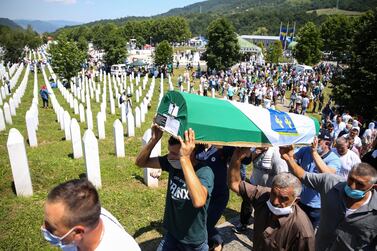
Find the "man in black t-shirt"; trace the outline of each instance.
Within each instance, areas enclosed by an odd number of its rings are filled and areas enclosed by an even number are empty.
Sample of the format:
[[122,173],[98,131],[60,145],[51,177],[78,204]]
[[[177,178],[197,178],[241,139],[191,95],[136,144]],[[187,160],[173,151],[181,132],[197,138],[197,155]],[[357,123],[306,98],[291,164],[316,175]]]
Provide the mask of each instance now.
[[157,168],[169,172],[168,186],[165,206],[164,223],[164,227],[167,231],[157,250],[162,251],[169,250],[185,250],[208,251],[206,222],[207,216],[207,211],[210,197],[214,184],[214,175],[210,167],[196,160],[195,155],[195,135],[192,129],[185,131],[185,141],[180,137],[177,139],[170,136],[168,148],[169,152],[166,156],[150,158],[150,154],[154,147],[161,138],[163,133],[155,124],[152,128],[152,135],[151,139],[142,149],[136,159],[136,165],[143,167]]

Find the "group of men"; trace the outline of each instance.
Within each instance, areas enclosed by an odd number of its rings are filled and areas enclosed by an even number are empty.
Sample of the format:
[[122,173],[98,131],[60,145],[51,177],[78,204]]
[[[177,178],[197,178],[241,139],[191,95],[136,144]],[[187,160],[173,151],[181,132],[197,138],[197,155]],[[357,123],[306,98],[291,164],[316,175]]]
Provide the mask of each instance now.
[[[295,151],[294,146],[249,149],[245,148],[228,149],[224,147],[207,146],[196,144],[194,131],[190,129],[184,133],[186,139],[170,137],[167,156],[150,157],[152,150],[163,135],[162,131],[154,124],[151,139],[142,149],[136,159],[137,166],[161,169],[169,173],[163,225],[166,232],[157,250],[221,250],[223,245],[222,239],[215,226],[228,202],[229,196],[227,182],[230,190],[241,196],[246,206],[254,209],[253,246],[254,250],[375,250],[377,243],[377,195],[376,189],[377,173],[376,168],[366,163],[361,162],[353,166],[347,174],[340,172],[342,165],[340,159],[330,148],[331,137],[328,131],[323,130],[310,146]],[[54,245],[60,246],[64,250],[140,250],[138,245],[111,213],[101,207],[97,191],[89,181],[82,179],[67,182],[56,187],[49,193],[45,206],[45,220],[41,230],[45,239]],[[250,182],[241,179],[240,168],[242,163],[251,163],[255,164]]]
[[[347,125],[342,124],[344,116],[337,115],[331,123],[326,117],[319,135],[310,146],[297,149],[292,146],[279,147],[237,148],[195,144],[195,131],[190,129],[183,134],[185,139],[170,137],[168,143],[168,153],[164,156],[150,157],[152,150],[164,134],[156,125],[152,125],[152,136],[149,142],[142,148],[135,161],[137,166],[161,169],[169,173],[163,225],[166,231],[157,251],[193,250],[197,251],[222,250],[224,243],[216,225],[228,203],[230,189],[242,198],[240,225],[234,229],[239,233],[244,232],[253,214],[253,250],[376,250],[377,244],[377,170],[376,130],[370,125],[367,132],[369,148],[360,153],[357,137],[360,131],[355,124],[347,130]],[[73,180],[57,186],[49,193],[45,206],[45,220],[41,230],[46,240],[66,250],[140,250],[138,245],[111,213],[101,208],[97,191],[88,180]],[[259,68],[251,63],[234,73],[224,72],[217,77],[210,77],[211,86],[231,97],[237,92],[232,88],[237,88],[240,100],[258,105],[263,104],[267,107],[273,104],[279,94],[284,101],[285,89],[298,89],[298,93],[314,93],[319,90],[318,96],[332,71],[326,66],[318,70],[318,75],[299,75],[287,68]],[[245,180],[245,172],[240,168],[253,162],[253,169],[249,182]],[[291,105],[304,114],[309,105],[297,106],[297,99]],[[278,79],[276,86],[269,84]],[[206,81],[204,77],[200,81]]]

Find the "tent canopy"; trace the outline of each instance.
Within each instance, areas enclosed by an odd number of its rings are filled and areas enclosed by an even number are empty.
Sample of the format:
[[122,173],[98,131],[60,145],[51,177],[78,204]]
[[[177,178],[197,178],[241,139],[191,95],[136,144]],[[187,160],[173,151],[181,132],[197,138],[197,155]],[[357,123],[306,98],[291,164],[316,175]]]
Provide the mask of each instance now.
[[319,124],[317,120],[306,116],[288,113],[262,108],[247,104],[231,101],[218,99],[180,92],[174,91],[168,91],[162,99],[157,112],[156,123],[164,130],[175,136],[179,136],[183,137],[184,131],[192,128],[195,132],[197,143],[208,143],[220,145],[239,146],[251,147],[254,146],[269,146],[273,145],[278,146],[293,144],[306,145],[311,143],[314,136],[319,132]]

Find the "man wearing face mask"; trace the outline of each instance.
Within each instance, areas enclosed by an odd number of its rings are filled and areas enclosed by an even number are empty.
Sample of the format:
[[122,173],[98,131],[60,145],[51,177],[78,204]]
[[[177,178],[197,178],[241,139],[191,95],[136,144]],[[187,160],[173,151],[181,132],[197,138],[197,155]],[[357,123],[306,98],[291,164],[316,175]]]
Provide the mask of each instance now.
[[360,163],[354,166],[349,173],[347,180],[343,177],[332,174],[318,174],[306,172],[294,161],[293,146],[281,148],[280,151],[283,159],[285,159],[291,170],[306,186],[316,190],[321,194],[321,220],[318,231],[316,235],[316,250],[320,251],[341,250],[376,250],[377,244],[377,192],[375,191],[377,178],[377,172],[373,167],[366,163]]
[[[298,164],[306,171],[312,173],[339,173],[341,166],[341,162],[339,157],[335,153],[331,151],[331,138],[330,134],[326,129],[322,129],[319,133],[318,138],[314,138],[312,145],[307,147],[302,147],[293,155]],[[302,192],[300,196],[299,206],[303,209],[308,216],[312,223],[315,230],[318,228],[320,219],[320,209],[321,207],[320,194],[316,191],[304,185]]]
[[258,251],[283,250],[314,250],[314,230],[307,216],[296,203],[302,188],[301,183],[294,175],[285,172],[277,174],[273,179],[271,188],[267,187],[253,185],[241,180],[240,173],[240,166],[241,160],[247,156],[250,152],[249,148],[237,148],[232,157],[228,174],[228,184],[231,190],[241,196],[243,200],[247,201],[252,204],[255,210],[254,216],[255,220],[254,224],[253,245],[253,249]]
[[169,172],[168,186],[165,206],[164,223],[163,223],[166,233],[157,250],[162,251],[185,250],[208,251],[206,222],[207,216],[207,211],[210,197],[214,184],[214,175],[210,167],[196,160],[196,153],[199,152],[195,144],[195,135],[192,128],[185,132],[185,141],[180,137],[177,139],[170,136],[168,148],[168,154],[164,156],[151,158],[150,155],[154,147],[161,138],[163,133],[155,124],[152,128],[152,136],[150,140],[142,149],[136,159],[136,164],[140,167],[147,167],[160,169]]
[[138,244],[124,229],[114,216],[105,209],[101,207],[98,194],[94,186],[86,179],[75,179],[59,185],[52,189],[48,195],[44,210],[44,223],[41,229],[44,238],[51,244],[60,248],[65,251],[87,251],[124,250],[125,246],[129,251],[140,251]]

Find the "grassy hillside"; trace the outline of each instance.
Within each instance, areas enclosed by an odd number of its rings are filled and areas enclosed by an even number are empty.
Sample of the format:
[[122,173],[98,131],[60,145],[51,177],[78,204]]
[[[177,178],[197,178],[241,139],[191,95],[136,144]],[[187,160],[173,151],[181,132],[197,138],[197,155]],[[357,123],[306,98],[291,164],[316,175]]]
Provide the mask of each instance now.
[[363,13],[364,12],[356,11],[350,11],[333,8],[329,8],[327,9],[320,9],[307,11],[306,13],[311,13],[316,12],[316,14],[320,16],[323,15],[342,15],[353,16],[362,15]]

